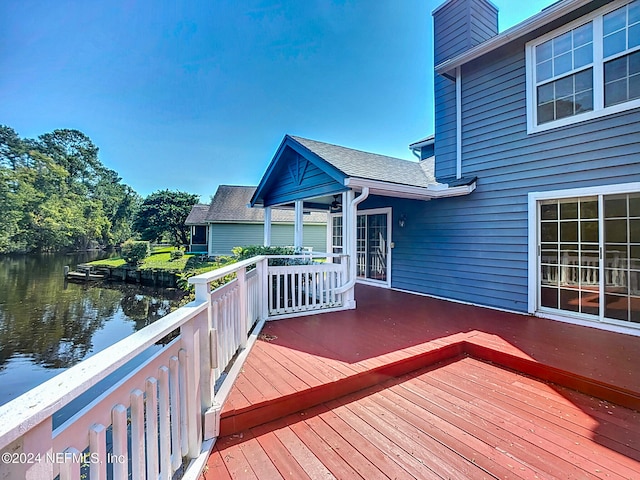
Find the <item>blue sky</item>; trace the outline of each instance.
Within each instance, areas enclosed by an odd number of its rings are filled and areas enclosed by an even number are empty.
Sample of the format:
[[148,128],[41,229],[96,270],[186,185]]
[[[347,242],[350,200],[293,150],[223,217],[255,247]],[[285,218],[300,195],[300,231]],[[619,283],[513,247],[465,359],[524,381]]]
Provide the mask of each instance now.
[[[206,203],[219,184],[256,185],[285,133],[402,158],[412,159],[408,144],[433,132],[433,99],[432,12],[442,0],[331,0],[279,1],[195,0],[191,1],[135,0],[84,1],[4,0],[0,4],[0,123],[12,127],[23,137],[33,138],[58,128],[73,128],[85,132],[100,149],[101,162],[120,173],[125,183],[144,196],[162,188],[199,194]],[[552,4],[554,0],[493,0],[500,10],[500,31],[510,27]]]

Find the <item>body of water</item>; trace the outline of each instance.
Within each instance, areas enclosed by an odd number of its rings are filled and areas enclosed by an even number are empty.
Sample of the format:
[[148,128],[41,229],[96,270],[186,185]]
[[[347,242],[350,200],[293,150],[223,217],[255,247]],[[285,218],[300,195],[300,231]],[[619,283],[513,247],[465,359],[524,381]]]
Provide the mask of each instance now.
[[66,282],[63,277],[63,266],[68,265],[73,269],[79,263],[106,257],[104,253],[91,253],[66,255],[56,254],[0,256],[0,405],[8,402],[77,363],[164,316],[178,303],[182,295],[179,291],[108,282],[81,284]]

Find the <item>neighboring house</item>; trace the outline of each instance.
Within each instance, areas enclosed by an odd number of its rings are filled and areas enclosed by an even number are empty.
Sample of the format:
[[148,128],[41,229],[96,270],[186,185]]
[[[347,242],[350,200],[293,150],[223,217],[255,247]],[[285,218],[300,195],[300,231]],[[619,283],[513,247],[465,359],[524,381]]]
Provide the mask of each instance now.
[[[264,210],[254,209],[247,207],[256,187],[220,185],[217,190],[210,205],[196,204],[192,209],[184,224],[191,226],[191,238],[190,251],[207,253],[209,255],[229,255],[235,246],[262,245],[264,242]],[[327,213],[308,211],[304,215],[303,247],[318,252],[325,252],[327,243]],[[272,246],[294,246],[294,212],[290,210],[274,210],[272,222]]]
[[329,205],[339,195],[345,211],[332,217],[331,249],[353,254],[359,279],[401,290],[612,329],[640,328],[640,0],[599,1],[561,0],[507,31],[498,34],[498,11],[486,0],[448,0],[433,12],[435,71],[435,137],[427,137],[409,146],[421,162],[393,159],[286,135],[257,189],[251,205],[270,207],[293,204],[300,210],[310,206]]

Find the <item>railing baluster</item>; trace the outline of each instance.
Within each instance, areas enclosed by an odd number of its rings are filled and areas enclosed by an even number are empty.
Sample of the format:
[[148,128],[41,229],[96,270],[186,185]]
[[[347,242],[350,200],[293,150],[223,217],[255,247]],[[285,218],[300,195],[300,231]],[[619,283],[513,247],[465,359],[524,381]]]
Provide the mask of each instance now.
[[132,480],[145,480],[145,427],[144,404],[144,394],[140,389],[136,389],[131,392],[130,397],[131,425],[131,456],[132,470],[131,474]]
[[95,456],[90,463],[90,480],[107,480],[107,471],[106,430],[105,426],[101,424],[95,424],[90,427],[89,434],[89,449],[91,454]]
[[113,468],[113,474],[114,480],[128,480],[128,462],[127,439],[127,410],[124,405],[118,404],[112,408],[112,430],[113,456],[119,460],[112,462]]
[[170,423],[169,383],[169,368],[162,366],[158,370],[158,386],[159,394],[158,398],[159,408],[159,427],[160,449],[160,478],[163,480],[170,480],[172,475],[171,468],[171,452]]
[[280,273],[277,277],[277,281],[276,285],[277,289],[276,294],[276,311],[277,313],[281,313],[281,280],[283,276]]
[[64,451],[64,462],[60,466],[60,480],[80,480],[81,476],[81,464],[77,461],[80,457],[80,453],[77,449],[73,448],[69,448]]
[[145,383],[146,409],[146,445],[147,473],[150,479],[157,479],[159,473],[158,452],[159,445],[158,444],[158,390],[157,379],[153,377],[148,377]]
[[187,358],[185,349],[180,349],[178,359],[179,373],[180,421],[180,456],[183,457],[187,455],[188,451],[188,435],[187,428],[188,430],[187,411],[187,397],[186,366]]
[[180,382],[179,361],[177,356],[171,356],[169,363],[170,385],[171,444],[171,465],[172,471],[176,471],[180,466],[182,462],[182,449],[181,432],[182,428],[181,413],[181,405],[180,386]]

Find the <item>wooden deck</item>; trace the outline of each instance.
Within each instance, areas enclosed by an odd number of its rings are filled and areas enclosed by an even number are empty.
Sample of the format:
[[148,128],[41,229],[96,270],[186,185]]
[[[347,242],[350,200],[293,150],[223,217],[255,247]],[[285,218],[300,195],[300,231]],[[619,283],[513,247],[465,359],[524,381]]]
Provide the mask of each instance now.
[[[358,308],[354,311],[318,315],[267,323],[223,409],[220,438],[209,461],[207,478],[314,478],[331,474],[339,478],[491,478],[549,478],[556,473],[564,478],[640,478],[640,417],[636,411],[640,409],[640,338],[386,290],[359,286],[356,293]],[[549,384],[515,373],[511,369],[553,383]]]

